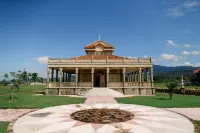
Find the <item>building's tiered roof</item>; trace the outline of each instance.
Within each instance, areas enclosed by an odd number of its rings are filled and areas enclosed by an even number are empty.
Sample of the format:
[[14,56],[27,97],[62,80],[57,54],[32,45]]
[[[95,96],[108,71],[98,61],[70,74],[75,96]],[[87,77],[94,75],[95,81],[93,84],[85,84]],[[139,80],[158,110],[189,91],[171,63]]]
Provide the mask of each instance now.
[[114,45],[113,47],[112,45],[105,42],[101,40],[99,40],[95,42],[87,45],[86,44],[85,49],[95,49],[96,46],[100,44],[100,45],[104,46],[104,49],[114,49]]
[[108,59],[113,60],[118,60],[127,59],[125,60],[130,59],[131,61],[131,58],[121,57],[123,56],[111,55],[82,55],[84,56],[80,56],[72,58],[68,58],[68,60],[76,60],[74,59],[81,60],[92,60],[90,59],[99,60],[105,60],[107,59],[110,60]]

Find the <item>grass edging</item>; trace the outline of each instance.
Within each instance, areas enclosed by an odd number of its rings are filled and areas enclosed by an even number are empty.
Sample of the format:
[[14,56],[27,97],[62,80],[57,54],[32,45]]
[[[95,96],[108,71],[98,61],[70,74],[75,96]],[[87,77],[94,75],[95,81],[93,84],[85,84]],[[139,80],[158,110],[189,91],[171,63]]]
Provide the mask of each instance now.
[[23,114],[16,117],[17,118],[12,119],[8,125],[7,129],[7,133],[14,133],[13,128],[14,123],[21,117],[29,113],[36,111],[37,109],[33,110],[32,110]]

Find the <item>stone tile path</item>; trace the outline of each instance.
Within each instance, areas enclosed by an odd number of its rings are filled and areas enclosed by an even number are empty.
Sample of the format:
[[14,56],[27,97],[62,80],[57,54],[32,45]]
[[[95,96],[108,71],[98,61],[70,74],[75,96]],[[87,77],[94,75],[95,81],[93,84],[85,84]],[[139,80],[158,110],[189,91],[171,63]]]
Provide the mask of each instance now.
[[87,104],[102,103],[117,103],[117,102],[113,97],[109,96],[89,96],[91,97],[87,97],[86,101],[83,103]]
[[[118,104],[116,100],[111,96],[88,96],[84,104],[65,105],[52,107],[41,109],[0,109],[0,121],[9,121],[12,119],[22,115],[23,114],[27,114],[20,118],[16,121],[13,127],[14,133],[76,133],[121,133],[125,132],[134,133],[158,133],[162,132],[171,133],[194,133],[194,127],[192,123],[184,117],[175,113],[168,111],[169,110],[183,114],[195,120],[200,120],[200,108],[166,108],[166,110],[145,106],[128,104]],[[86,123],[74,120],[70,118],[70,114],[79,110],[86,109],[92,109],[95,108],[112,108],[124,110],[134,113],[134,118],[128,121],[119,123],[111,124],[100,124]]]
[[194,120],[199,120],[200,122],[200,108],[165,108],[168,110],[176,112],[184,115],[189,117],[190,118]]
[[27,114],[27,113],[35,110],[37,109],[0,109],[0,121],[11,121],[13,119],[18,117],[19,116],[24,115],[22,114]]
[[[16,121],[13,127],[14,133],[123,133],[127,132],[132,133],[194,133],[194,126],[189,120],[182,116],[163,109],[155,108],[146,106],[136,105],[123,104],[105,103],[99,103],[95,104],[64,105],[46,108],[35,111],[23,116]],[[93,108],[111,108],[125,110],[133,113],[135,117],[128,121],[119,123],[111,124],[102,124],[86,123],[74,120],[70,118],[70,114],[77,111],[84,109],[90,109]]]

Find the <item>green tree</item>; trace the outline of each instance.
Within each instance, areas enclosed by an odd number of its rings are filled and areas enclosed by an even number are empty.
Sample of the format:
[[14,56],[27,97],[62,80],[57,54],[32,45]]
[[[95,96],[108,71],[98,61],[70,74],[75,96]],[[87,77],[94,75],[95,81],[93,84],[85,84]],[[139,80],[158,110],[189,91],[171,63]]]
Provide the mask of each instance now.
[[9,76],[6,72],[4,75],[4,78],[8,79],[9,77]]
[[27,71],[24,69],[24,70],[21,74],[21,78],[23,81],[23,82],[27,84],[29,79]]
[[30,83],[32,78],[32,73],[28,73],[28,78]]
[[4,77],[5,79],[3,84],[5,85],[3,86],[7,86],[8,84],[9,75],[6,73],[5,72]]
[[167,88],[169,89],[170,101],[172,99],[173,95],[173,91],[176,87],[177,89],[178,84],[177,80],[174,79],[170,79],[167,83]]
[[32,73],[32,79],[34,82],[34,84],[37,80],[38,74],[36,73]]

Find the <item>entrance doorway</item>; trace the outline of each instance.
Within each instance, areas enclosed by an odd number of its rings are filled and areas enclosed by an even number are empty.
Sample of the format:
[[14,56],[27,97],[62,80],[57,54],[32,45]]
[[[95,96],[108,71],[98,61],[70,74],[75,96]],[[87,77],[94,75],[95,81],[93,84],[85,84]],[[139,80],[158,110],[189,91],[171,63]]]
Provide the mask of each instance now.
[[100,87],[100,75],[96,75],[95,78],[95,87]]
[[94,83],[94,87],[105,87],[105,75],[103,74],[95,74]]

